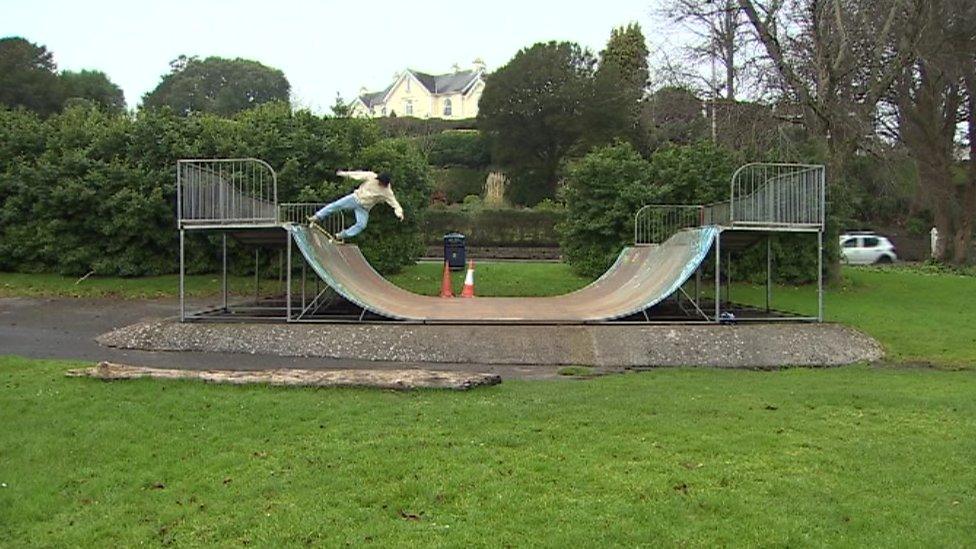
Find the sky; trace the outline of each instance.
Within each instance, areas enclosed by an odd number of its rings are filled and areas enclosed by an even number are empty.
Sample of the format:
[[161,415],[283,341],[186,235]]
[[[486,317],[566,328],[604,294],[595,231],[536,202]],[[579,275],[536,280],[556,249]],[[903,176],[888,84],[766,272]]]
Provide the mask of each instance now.
[[348,100],[356,96],[363,85],[372,91],[386,88],[395,72],[408,68],[434,73],[449,72],[455,63],[466,69],[479,57],[485,61],[489,71],[505,64],[520,49],[539,41],[571,40],[598,53],[604,46],[613,27],[637,21],[648,35],[654,25],[651,0],[556,1],[497,0],[435,3],[376,0],[364,3],[352,1],[204,1],[170,0],[165,2],[89,0],[0,0],[0,37],[21,36],[52,51],[59,70],[101,70],[123,89],[128,106],[133,109],[169,70],[169,62],[182,54],[252,59],[284,71],[292,87],[293,105],[320,113],[328,112],[338,93]]

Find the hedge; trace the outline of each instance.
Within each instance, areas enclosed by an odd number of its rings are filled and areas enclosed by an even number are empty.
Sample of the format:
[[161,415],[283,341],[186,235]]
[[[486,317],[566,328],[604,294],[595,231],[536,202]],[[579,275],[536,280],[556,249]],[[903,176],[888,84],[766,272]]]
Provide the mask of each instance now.
[[491,159],[487,141],[481,133],[476,131],[446,131],[432,137],[428,154],[428,161],[432,166],[452,167],[456,166],[474,168],[484,168],[490,164]]
[[465,212],[453,210],[432,210],[428,211],[424,232],[426,243],[430,245],[440,244],[445,233],[458,232],[467,236],[466,243],[471,246],[544,247],[558,247],[558,239],[555,227],[563,218],[563,213],[554,211],[537,211],[526,209],[483,209],[472,212]]
[[451,120],[435,118],[425,119],[415,117],[399,116],[373,118],[383,137],[417,137],[438,134],[447,130],[467,130],[476,129],[476,119],[472,118],[456,120]]
[[[278,173],[278,199],[283,202],[298,199],[301,189],[336,180],[335,169],[393,164],[410,156],[401,145],[377,149],[380,138],[375,122],[359,119],[318,117],[306,111],[293,112],[286,104],[266,104],[228,119],[210,115],[179,117],[168,109],[144,110],[135,115],[110,115],[91,108],[75,107],[44,120],[24,110],[0,109],[0,270],[81,275],[93,270],[100,275],[138,276],[173,272],[177,269],[178,235],[175,225],[175,169],[177,158],[257,157],[266,160]],[[430,178],[419,154],[415,154],[397,184],[418,191],[408,217],[425,208]],[[389,253],[391,244],[377,241],[365,253],[390,272],[419,255],[419,244],[407,244],[408,253]],[[193,235],[190,241],[189,266],[191,273],[216,269],[217,257],[202,235]],[[233,266],[246,269],[252,263],[233,246]],[[419,224],[411,223],[400,227],[414,232],[413,240],[419,243]],[[379,232],[373,239],[402,239],[402,234]]]

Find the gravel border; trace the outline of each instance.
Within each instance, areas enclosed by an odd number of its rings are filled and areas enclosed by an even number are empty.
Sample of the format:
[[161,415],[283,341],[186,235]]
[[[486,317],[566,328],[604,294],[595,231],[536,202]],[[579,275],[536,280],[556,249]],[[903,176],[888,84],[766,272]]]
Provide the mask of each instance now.
[[632,368],[666,366],[697,366],[727,368],[777,368],[789,366],[833,366],[880,360],[884,355],[881,345],[874,339],[852,328],[835,324],[794,323],[722,325],[605,325],[535,326],[375,324],[305,324],[179,323],[171,319],[133,324],[99,336],[96,341],[108,347],[156,351],[196,351],[400,362],[525,365],[585,365],[606,368]]

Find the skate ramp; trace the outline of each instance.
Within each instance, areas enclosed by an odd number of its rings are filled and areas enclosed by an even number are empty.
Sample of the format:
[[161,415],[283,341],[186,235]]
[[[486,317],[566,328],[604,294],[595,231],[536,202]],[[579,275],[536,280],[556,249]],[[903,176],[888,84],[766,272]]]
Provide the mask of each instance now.
[[632,315],[659,303],[674,293],[696,270],[706,256],[718,233],[718,229],[710,226],[682,230],[660,245],[625,247],[611,268],[597,280],[580,290],[559,296],[531,298],[522,297],[462,298],[447,299],[415,294],[392,284],[376,272],[355,245],[333,243],[319,232],[302,225],[287,225],[298,248],[316,273],[340,295],[366,310],[391,319],[434,322],[463,323],[574,323],[612,320]]

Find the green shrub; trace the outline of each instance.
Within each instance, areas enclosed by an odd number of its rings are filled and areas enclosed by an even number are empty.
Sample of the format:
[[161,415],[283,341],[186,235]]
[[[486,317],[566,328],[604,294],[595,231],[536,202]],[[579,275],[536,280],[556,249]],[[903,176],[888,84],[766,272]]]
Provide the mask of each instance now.
[[565,213],[565,205],[548,198],[541,201],[533,207],[533,210],[540,212],[544,212]]
[[[772,254],[772,277],[774,282],[786,284],[801,284],[817,281],[817,246],[815,233],[776,233],[771,236],[770,247]],[[766,245],[764,239],[740,253],[734,254],[730,273],[734,281],[746,281],[754,283],[765,283],[766,271]]]
[[659,201],[670,189],[665,185],[651,183],[650,166],[630,144],[620,143],[595,149],[586,156],[570,165],[565,185],[562,190],[562,198],[566,205],[565,221],[559,225],[560,244],[567,260],[576,272],[588,276],[597,276],[607,269],[624,246],[632,242],[634,214],[642,205]]
[[434,118],[425,119],[405,116],[391,116],[372,119],[378,127],[383,137],[397,138],[402,137],[424,137],[439,134],[448,130],[469,130],[477,128],[475,118],[456,120],[450,120]]
[[476,131],[446,131],[432,137],[428,154],[428,160],[431,165],[445,167],[460,166],[472,168],[482,168],[490,164],[490,154],[487,141],[481,133]]
[[671,204],[706,204],[729,199],[731,177],[736,169],[742,162],[734,152],[706,141],[688,145],[667,147],[654,153],[650,160],[650,179],[653,185],[668,189],[662,198],[664,202]]
[[[339,168],[356,167],[379,137],[375,123],[366,120],[321,118],[304,111],[293,112],[282,104],[265,104],[228,119],[210,115],[178,117],[169,109],[145,109],[134,115],[112,115],[79,105],[44,120],[29,112],[0,109],[0,270],[50,272],[79,276],[92,270],[101,275],[144,275],[174,272],[177,268],[178,240],[175,206],[175,165],[179,158],[257,157],[268,161],[278,173],[278,199],[283,202],[297,200],[302,189],[326,181]],[[188,240],[188,271],[211,271],[219,267],[218,247],[212,245],[219,237],[192,234]],[[231,244],[231,268],[239,273],[253,269],[252,252]],[[262,270],[277,266],[277,257],[263,253]]]
[[443,192],[448,204],[460,203],[468,195],[480,195],[484,188],[487,175],[486,170],[461,167],[451,168],[432,168],[434,183],[434,189]]
[[461,207],[463,211],[469,212],[473,212],[481,210],[483,206],[483,202],[480,196],[472,194],[465,197],[462,203]]

